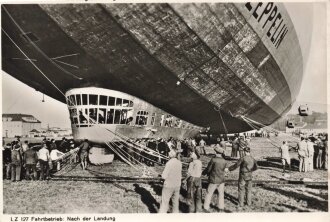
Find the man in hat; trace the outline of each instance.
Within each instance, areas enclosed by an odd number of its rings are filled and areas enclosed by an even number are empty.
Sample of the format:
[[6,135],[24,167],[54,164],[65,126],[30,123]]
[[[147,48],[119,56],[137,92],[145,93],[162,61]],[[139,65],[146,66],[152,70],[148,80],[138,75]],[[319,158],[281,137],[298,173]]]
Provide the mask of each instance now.
[[209,161],[207,168],[203,171],[202,175],[207,175],[210,177],[208,178],[209,184],[207,190],[207,192],[204,203],[204,210],[209,213],[211,199],[215,190],[218,190],[218,206],[219,210],[224,210],[224,197],[225,175],[225,171],[224,171],[227,166],[227,162],[224,158],[224,152],[225,150],[219,146],[215,147],[216,156]]
[[201,181],[202,169],[202,161],[201,163],[199,152],[195,151],[190,153],[190,158],[191,156],[192,160],[189,164],[187,175],[185,181],[187,181],[187,191],[188,195],[187,196],[189,207],[189,212],[200,212],[202,208],[202,185]]
[[236,168],[240,167],[238,186],[239,200],[239,204],[241,207],[244,206],[244,200],[246,197],[246,202],[249,207],[252,203],[251,199],[252,185],[252,172],[256,170],[258,168],[256,160],[251,156],[249,147],[247,147],[243,150],[245,151],[245,155],[238,160],[235,164],[229,167],[226,171],[229,169],[231,171],[235,170]]
[[176,151],[172,150],[169,153],[169,157],[171,158],[166,164],[163,172],[161,176],[165,181],[163,186],[162,193],[161,205],[160,206],[159,213],[167,213],[169,206],[169,202],[172,197],[173,211],[173,213],[178,213],[179,211],[179,197],[181,184],[182,172],[182,165],[181,161],[177,158],[178,154]]

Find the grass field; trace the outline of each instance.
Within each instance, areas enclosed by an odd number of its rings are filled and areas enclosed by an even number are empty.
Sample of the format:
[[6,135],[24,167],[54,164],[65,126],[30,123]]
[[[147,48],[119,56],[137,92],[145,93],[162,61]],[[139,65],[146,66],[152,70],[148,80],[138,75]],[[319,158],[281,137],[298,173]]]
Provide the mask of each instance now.
[[[64,179],[53,181],[23,181],[13,183],[7,180],[3,181],[4,214],[67,213],[157,213],[160,203],[162,186],[158,183],[149,184],[145,183],[136,184],[132,183],[111,183],[104,181],[68,181]],[[226,185],[225,192],[225,212],[287,212],[328,211],[328,189],[320,187],[311,187],[287,185],[277,186],[267,185],[255,186],[253,190],[252,207],[237,208],[237,187],[232,185]],[[253,156],[258,160],[259,168],[254,174],[254,180],[278,180],[282,178],[282,172],[278,149],[271,145],[266,138],[255,138],[251,143]],[[64,174],[66,176],[84,177],[111,176],[131,176],[138,177],[143,174],[118,160],[111,164],[100,166],[92,166],[86,171],[82,171],[79,165]],[[290,180],[298,180],[305,178],[315,181],[328,181],[327,171],[317,169],[313,172],[298,173],[295,165],[294,170],[290,175]],[[182,187],[180,199],[180,212],[188,212],[188,207],[185,197],[187,192]],[[229,173],[227,179],[238,179],[238,170]],[[296,152],[290,152],[293,164],[297,163],[297,156]],[[161,173],[163,168],[161,165],[153,168],[157,172]],[[203,156],[202,159],[205,166],[208,161],[209,157]],[[216,194],[212,202],[216,203]],[[229,148],[225,153],[229,156]],[[205,189],[203,189],[203,198],[205,195]],[[213,207],[211,212],[217,212]],[[228,162],[234,163],[235,159]],[[277,138],[279,142],[282,138]]]

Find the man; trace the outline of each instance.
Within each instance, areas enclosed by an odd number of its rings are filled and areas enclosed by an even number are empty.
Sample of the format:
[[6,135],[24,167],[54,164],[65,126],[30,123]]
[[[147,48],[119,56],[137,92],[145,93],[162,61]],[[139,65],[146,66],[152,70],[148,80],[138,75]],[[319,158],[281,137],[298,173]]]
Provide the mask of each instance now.
[[189,212],[200,212],[202,207],[202,186],[201,182],[202,168],[202,163],[200,159],[200,156],[198,152],[192,152],[190,155],[191,159],[192,157],[192,162],[189,163],[189,165],[186,179],[184,180],[187,180],[187,188],[189,208]]
[[301,141],[298,144],[298,150],[299,166],[299,172],[305,171],[304,172],[308,171],[307,170],[307,166],[306,168],[307,165],[306,163],[307,161],[307,144],[304,137],[301,137]]
[[59,171],[61,167],[60,164],[61,164],[59,158],[60,158],[64,155],[65,155],[64,153],[59,151],[56,146],[55,144],[55,146],[51,146],[50,159],[51,163],[52,161],[52,166],[55,167],[56,165],[56,170]]
[[88,169],[87,168],[87,167],[88,161],[87,163],[88,154],[90,147],[89,142],[88,144],[88,139],[85,139],[83,143],[79,146],[80,159],[83,171],[84,170]]
[[22,152],[25,153],[29,148],[29,146],[28,141],[25,141],[22,146]]
[[209,213],[211,199],[215,190],[218,190],[218,206],[219,210],[224,210],[224,195],[225,177],[225,173],[224,171],[227,166],[227,162],[224,158],[224,149],[218,146],[216,147],[215,148],[216,156],[209,161],[207,168],[203,171],[203,175],[207,175],[210,177],[208,178],[209,184],[207,190],[207,192],[204,203],[204,210]]
[[41,149],[39,150],[38,155],[40,166],[40,180],[48,179],[49,177],[49,164],[50,158],[49,149],[48,151],[46,143],[43,143],[43,145]]
[[177,153],[173,150],[172,149],[169,153],[169,157],[171,158],[166,164],[163,172],[161,176],[165,181],[163,187],[162,192],[162,196],[161,205],[159,211],[159,213],[167,213],[169,206],[169,202],[172,197],[173,211],[173,213],[178,213],[179,211],[179,196],[181,183],[182,173],[182,165],[181,161],[177,159],[178,153]]
[[247,141],[246,141],[244,136],[241,136],[239,140],[239,149],[238,147],[240,158],[244,156],[245,154],[244,150],[245,150],[246,147],[248,147],[248,145]]
[[328,137],[326,134],[324,142],[324,169],[327,170],[328,168]]
[[[33,148],[29,148],[24,152],[23,157],[24,155],[24,163],[26,170],[26,176],[25,176],[27,180],[31,179],[32,177],[32,180],[36,180],[37,178],[37,174],[36,165],[38,160],[38,156],[36,150],[33,149]],[[32,176],[30,176],[30,172],[32,171]]]
[[206,143],[202,138],[199,143],[200,149],[200,154],[204,153],[202,154],[206,155],[205,149]]
[[307,171],[313,171],[314,165],[313,161],[314,153],[314,144],[311,140],[311,138],[308,138],[307,145]]
[[69,151],[70,151],[70,146],[66,138],[64,137],[63,137],[61,142],[59,146],[60,150],[60,151],[65,153]]
[[11,154],[12,150],[11,152],[11,147],[10,143],[8,144],[4,147],[5,149],[3,151],[3,164],[5,169],[5,173],[4,174],[7,180],[10,180],[11,178]]
[[54,139],[51,139],[50,144],[50,150],[57,150],[57,146]]
[[236,158],[237,156],[238,149],[239,147],[239,143],[238,138],[236,135],[232,143],[232,150],[231,157]]
[[320,137],[319,136],[316,142],[318,149],[318,151],[316,161],[316,167],[317,169],[321,169],[323,164],[323,158],[324,144]]
[[13,182],[22,180],[21,179],[21,173],[22,163],[21,148],[19,144],[15,144],[17,145],[14,145],[14,148],[11,153],[11,181]]
[[245,151],[245,156],[241,157],[235,164],[229,167],[229,170],[232,171],[239,167],[240,167],[239,176],[238,186],[239,200],[239,204],[242,208],[245,204],[244,199],[246,199],[246,204],[251,207],[252,202],[251,198],[252,188],[252,172],[256,170],[258,168],[256,160],[251,156],[249,147],[247,147],[243,150]]
[[220,147],[223,148],[225,151],[226,149],[226,142],[224,137],[221,138]]
[[[161,155],[165,156],[169,156],[168,155],[170,151],[169,146],[168,148],[166,141],[165,143],[164,139],[160,139],[158,145],[158,151]],[[166,160],[163,156],[161,159],[161,164],[165,164],[166,162]]]
[[285,168],[287,163],[289,167],[289,171],[291,171],[291,161],[290,161],[291,159],[289,153],[289,148],[286,141],[283,141],[283,144],[280,148],[282,162],[283,168],[283,173],[285,173]]

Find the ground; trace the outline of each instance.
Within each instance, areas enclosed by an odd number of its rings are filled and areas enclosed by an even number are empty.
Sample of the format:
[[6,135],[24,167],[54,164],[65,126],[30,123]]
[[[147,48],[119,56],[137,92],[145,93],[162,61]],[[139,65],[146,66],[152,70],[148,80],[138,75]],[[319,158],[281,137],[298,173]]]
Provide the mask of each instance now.
[[[65,170],[56,180],[42,181],[22,181],[13,183],[7,180],[3,180],[3,192],[4,214],[66,213],[154,213],[158,211],[161,197],[161,183],[113,183],[97,180],[96,177],[121,177],[126,176],[141,177],[143,173],[117,160],[113,163],[101,166],[92,166],[86,171],[82,171],[79,165]],[[328,188],[323,186],[285,185],[270,184],[257,185],[253,187],[252,207],[237,208],[237,186],[227,184],[225,188],[225,212],[291,212],[328,211]],[[283,179],[279,151],[273,144],[278,144],[283,138],[277,136],[271,144],[267,138],[254,138],[251,143],[252,154],[256,159],[260,167],[254,174],[254,180],[270,180],[277,181]],[[294,167],[289,179],[294,180],[308,179],[314,181],[326,182],[328,179],[326,170],[314,170],[313,172],[301,173],[297,172],[297,152],[291,151],[291,156]],[[187,212],[188,208],[185,197],[187,192],[182,187],[180,199],[180,212]],[[238,169],[227,176],[228,180],[236,180],[238,176]],[[67,180],[68,175],[77,178],[88,177],[88,181],[81,179],[77,181]],[[206,165],[210,157],[202,156],[203,164]],[[160,173],[164,167],[158,166],[152,170]],[[211,212],[217,212],[216,208],[212,207]],[[229,147],[225,154],[230,155]],[[232,164],[236,160],[227,160]],[[206,192],[203,188],[203,200]],[[216,194],[212,203],[216,202]]]

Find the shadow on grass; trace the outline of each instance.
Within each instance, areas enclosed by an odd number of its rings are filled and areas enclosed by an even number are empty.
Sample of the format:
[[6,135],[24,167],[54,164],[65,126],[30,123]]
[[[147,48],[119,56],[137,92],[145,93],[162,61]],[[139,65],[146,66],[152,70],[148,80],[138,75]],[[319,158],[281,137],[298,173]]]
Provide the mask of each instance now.
[[[156,195],[161,196],[162,194],[162,185],[158,183],[149,183],[153,190],[156,194]],[[186,203],[182,201],[179,201],[179,208],[180,212],[185,213],[189,213],[189,205]],[[187,197],[187,193],[186,190],[181,187],[180,190],[180,195],[185,198]],[[171,202],[170,200],[170,206],[171,204],[172,200]]]
[[160,205],[147,189],[144,188],[139,186],[138,184],[133,184],[135,192],[140,195],[141,199],[142,202],[147,206],[150,213],[157,213],[160,206]]
[[307,196],[302,193],[295,192],[291,191],[287,191],[279,188],[273,187],[261,186],[261,188],[267,190],[267,191],[271,191],[294,199],[297,201],[306,201],[307,203],[307,208],[315,209],[318,210],[323,211],[327,211],[328,209],[328,201],[324,200],[320,200],[316,198],[309,196]]
[[[271,168],[283,170],[282,161],[280,157],[266,157],[265,160],[261,160],[257,161],[258,166],[262,169],[271,169]],[[292,158],[291,159],[291,170],[294,171],[299,169],[299,160]]]

